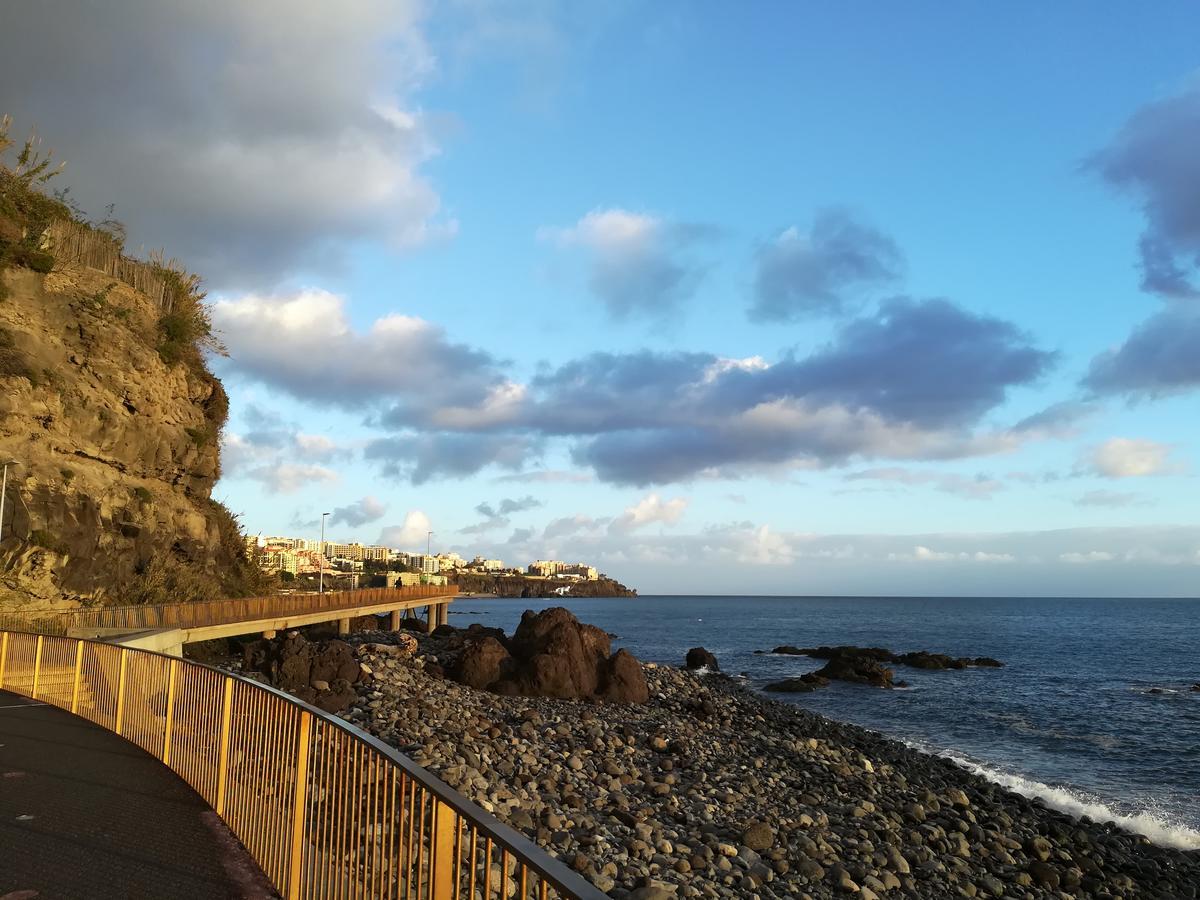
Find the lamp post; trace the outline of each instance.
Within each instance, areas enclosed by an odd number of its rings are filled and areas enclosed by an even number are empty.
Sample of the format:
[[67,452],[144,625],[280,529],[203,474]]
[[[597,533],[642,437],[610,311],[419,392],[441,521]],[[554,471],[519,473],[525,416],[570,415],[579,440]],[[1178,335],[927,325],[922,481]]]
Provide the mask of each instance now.
[[3,536],[4,514],[6,496],[7,476],[7,471],[9,467],[19,465],[18,461],[14,459],[10,459],[3,462],[3,474],[0,480],[0,541]]
[[321,534],[319,552],[319,594],[323,594],[323,579],[325,556],[324,546],[325,542],[325,519],[332,513],[324,511],[321,515]]
[[430,556],[431,541],[431,537],[434,532],[430,531],[427,531],[427,551],[426,556]]

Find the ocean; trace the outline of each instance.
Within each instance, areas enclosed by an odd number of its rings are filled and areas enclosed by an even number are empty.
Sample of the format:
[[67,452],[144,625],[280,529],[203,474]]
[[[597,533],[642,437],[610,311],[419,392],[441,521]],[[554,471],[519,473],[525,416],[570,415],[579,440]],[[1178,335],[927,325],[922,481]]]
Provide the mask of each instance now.
[[930,753],[944,755],[1006,787],[1073,814],[1116,823],[1162,844],[1185,849],[1200,848],[1200,693],[1188,690],[1200,679],[1200,599],[922,598],[644,596],[630,599],[545,600],[461,599],[451,607],[451,623],[462,628],[474,621],[512,633],[525,609],[565,605],[581,619],[618,635],[614,643],[646,661],[680,666],[689,647],[703,646],[715,654],[724,673],[744,677],[752,688],[819,668],[823,662],[803,657],[754,654],[781,644],[883,646],[897,652],[926,650],[960,656],[993,656],[1006,663],[1004,668],[925,672],[896,665],[896,677],[910,683],[905,689],[885,690],[836,682],[817,693],[769,696],[832,718],[870,728]]

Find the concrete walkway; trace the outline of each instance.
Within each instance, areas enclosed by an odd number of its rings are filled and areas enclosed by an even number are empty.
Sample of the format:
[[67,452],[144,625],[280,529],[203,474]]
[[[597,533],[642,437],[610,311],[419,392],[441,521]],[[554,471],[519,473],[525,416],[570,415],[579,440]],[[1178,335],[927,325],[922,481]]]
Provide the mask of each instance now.
[[56,708],[0,690],[0,900],[105,900],[109,898],[269,898],[275,896],[255,862],[204,801],[175,774],[137,747],[98,726]]

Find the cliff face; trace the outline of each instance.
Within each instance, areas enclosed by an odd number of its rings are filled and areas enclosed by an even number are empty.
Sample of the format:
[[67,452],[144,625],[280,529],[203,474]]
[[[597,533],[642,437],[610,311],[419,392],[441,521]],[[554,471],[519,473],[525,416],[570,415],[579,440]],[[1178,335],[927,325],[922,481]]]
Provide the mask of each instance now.
[[228,512],[209,498],[219,471],[218,437],[228,404],[223,389],[194,350],[185,360],[166,351],[161,303],[100,270],[58,260],[47,274],[19,266],[0,267],[0,461],[11,459],[0,549],[0,607],[41,608],[83,601],[130,602],[195,599],[247,591],[253,575],[244,558],[238,528]]

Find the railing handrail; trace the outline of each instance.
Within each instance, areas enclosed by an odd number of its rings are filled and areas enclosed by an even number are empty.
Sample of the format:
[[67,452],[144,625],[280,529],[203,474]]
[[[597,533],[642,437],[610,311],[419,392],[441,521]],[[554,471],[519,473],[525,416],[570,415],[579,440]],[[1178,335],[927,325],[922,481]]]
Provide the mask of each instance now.
[[[264,691],[372,749],[489,838],[560,891],[579,900],[605,900],[607,895],[528,838],[502,822],[393,747],[371,734],[337,716],[319,709],[275,687],[224,669],[150,650],[121,647],[122,652],[160,658],[174,664],[206,670],[257,690]],[[75,637],[55,636],[59,640],[73,641],[82,644],[112,648],[111,644],[101,641]],[[47,637],[39,633],[0,628],[7,648],[7,635],[19,634],[35,638]],[[5,689],[4,670],[0,667],[0,689]]]
[[212,616],[224,607],[233,610],[239,606],[246,608],[256,604],[263,607],[262,615],[314,613],[372,605],[381,605],[392,600],[433,600],[457,594],[457,586],[416,585],[393,588],[370,588],[309,594],[281,594],[242,598],[225,598],[204,601],[133,605],[103,606],[66,610],[48,611],[44,614],[25,615],[0,611],[0,629],[11,623],[15,631],[39,630],[52,624],[64,630],[71,627],[126,628],[132,630],[168,626],[174,623],[193,625],[224,625],[247,620],[245,616]]

